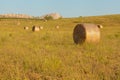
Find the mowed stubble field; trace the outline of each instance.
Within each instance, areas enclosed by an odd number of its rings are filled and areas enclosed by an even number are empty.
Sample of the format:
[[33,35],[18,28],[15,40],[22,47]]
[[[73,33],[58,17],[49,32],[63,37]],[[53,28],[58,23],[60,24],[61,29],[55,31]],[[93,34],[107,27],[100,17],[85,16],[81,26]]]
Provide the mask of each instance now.
[[[101,16],[73,18],[67,18],[56,20],[51,20],[46,22],[36,19],[0,19],[0,80],[120,80],[120,15],[111,15],[107,16]],[[78,45],[74,44],[73,39],[73,35],[72,37],[74,27],[79,23],[90,23],[101,24],[103,25],[103,29],[101,29],[101,38],[100,43],[96,44],[90,43],[86,43],[82,45]],[[38,32],[32,32],[32,26],[34,25],[39,26],[43,26],[43,30],[41,30]],[[60,26],[59,30],[55,28],[56,24]],[[25,25],[26,26],[30,27],[29,28],[28,30],[24,30]]]

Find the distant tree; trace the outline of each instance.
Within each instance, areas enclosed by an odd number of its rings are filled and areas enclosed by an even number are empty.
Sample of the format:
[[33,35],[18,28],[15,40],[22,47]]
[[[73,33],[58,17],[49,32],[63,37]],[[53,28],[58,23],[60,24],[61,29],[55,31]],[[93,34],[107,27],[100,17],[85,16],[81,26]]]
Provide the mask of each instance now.
[[79,18],[82,18],[84,16],[79,16]]
[[53,17],[51,16],[45,16],[44,19],[49,20],[53,20]]

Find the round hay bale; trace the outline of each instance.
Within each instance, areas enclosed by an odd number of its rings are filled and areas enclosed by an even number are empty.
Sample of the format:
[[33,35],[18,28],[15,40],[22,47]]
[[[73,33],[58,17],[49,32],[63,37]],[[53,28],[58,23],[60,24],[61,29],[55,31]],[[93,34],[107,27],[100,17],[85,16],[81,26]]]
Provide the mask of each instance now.
[[73,39],[76,44],[81,44],[85,42],[99,42],[100,38],[100,30],[97,25],[93,24],[85,23],[81,24],[79,24],[75,26],[73,34]]
[[20,22],[17,22],[17,25],[20,25]]
[[40,29],[43,30],[43,26],[39,26]]
[[26,26],[26,27],[23,28],[26,30],[28,30],[30,28]]
[[59,29],[59,26],[57,24],[56,29]]
[[102,25],[98,25],[97,24],[98,28],[102,29],[104,27]]
[[40,30],[40,28],[36,26],[33,26],[32,28],[32,32],[33,30],[35,32]]

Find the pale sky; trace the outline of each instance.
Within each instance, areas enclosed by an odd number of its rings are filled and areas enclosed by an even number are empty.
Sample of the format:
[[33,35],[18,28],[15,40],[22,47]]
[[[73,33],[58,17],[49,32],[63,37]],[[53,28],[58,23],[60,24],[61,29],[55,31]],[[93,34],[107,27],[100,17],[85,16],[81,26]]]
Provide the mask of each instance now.
[[14,13],[17,14],[26,14],[34,16],[39,16],[50,13],[54,13],[55,12],[59,13],[64,17],[70,17],[87,16],[101,15],[116,14],[120,14],[120,0],[0,0],[0,14]]

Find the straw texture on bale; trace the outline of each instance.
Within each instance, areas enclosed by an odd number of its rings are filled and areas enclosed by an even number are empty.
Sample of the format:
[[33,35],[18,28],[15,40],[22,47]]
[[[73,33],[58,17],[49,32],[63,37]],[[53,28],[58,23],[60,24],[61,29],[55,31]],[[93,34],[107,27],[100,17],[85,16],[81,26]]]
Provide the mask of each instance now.
[[93,42],[99,42],[100,38],[100,30],[97,25],[93,24],[85,23],[81,24],[79,24],[75,26],[73,33],[73,39],[76,44],[81,44],[85,42],[90,42],[88,43]]
[[32,29],[32,31],[36,32],[34,31],[39,31],[41,29],[39,27],[35,26],[33,26]]

